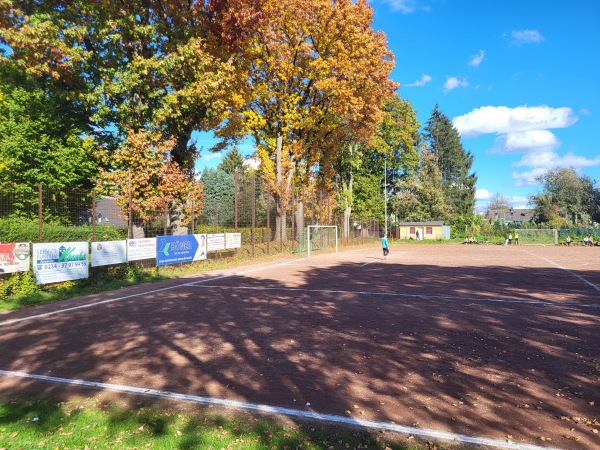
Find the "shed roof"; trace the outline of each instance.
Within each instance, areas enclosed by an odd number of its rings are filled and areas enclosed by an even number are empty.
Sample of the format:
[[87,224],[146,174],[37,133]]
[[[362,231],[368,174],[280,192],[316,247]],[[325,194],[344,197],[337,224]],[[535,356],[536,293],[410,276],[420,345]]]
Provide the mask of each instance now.
[[401,226],[443,226],[445,222],[441,221],[424,221],[422,222],[399,222],[398,225]]

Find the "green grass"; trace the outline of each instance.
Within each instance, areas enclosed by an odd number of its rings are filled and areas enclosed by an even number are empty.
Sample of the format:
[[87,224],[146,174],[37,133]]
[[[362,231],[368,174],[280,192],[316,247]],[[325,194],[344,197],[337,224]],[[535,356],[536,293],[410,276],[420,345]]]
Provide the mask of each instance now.
[[[219,416],[173,410],[167,411],[150,406],[137,405],[132,407],[89,399],[57,403],[50,400],[22,399],[0,403],[0,449],[163,449],[235,449],[246,450],[269,449],[371,449],[396,450],[409,448],[393,440],[393,435],[377,432],[370,433],[349,429],[337,429],[305,424],[281,424],[262,418],[247,419],[225,418]],[[415,442],[414,448],[430,447],[431,444]]]

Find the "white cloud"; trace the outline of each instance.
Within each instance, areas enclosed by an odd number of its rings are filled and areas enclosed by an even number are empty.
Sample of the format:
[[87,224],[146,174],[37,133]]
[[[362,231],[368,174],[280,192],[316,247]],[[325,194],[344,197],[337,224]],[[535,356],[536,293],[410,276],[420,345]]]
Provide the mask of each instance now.
[[218,152],[214,153],[213,152],[209,152],[202,155],[202,160],[206,162],[216,159],[221,159],[223,155],[222,152]]
[[418,80],[412,83],[404,85],[407,87],[417,87],[424,86],[424,85],[432,80],[432,76],[425,74],[423,74],[420,80]]
[[481,134],[492,133],[514,133],[555,128],[565,128],[575,123],[578,119],[570,107],[553,108],[546,106],[539,106],[535,107],[521,106],[513,108],[502,106],[485,106],[476,109],[464,115],[454,118],[453,123],[463,138],[475,137]]
[[393,11],[399,11],[402,13],[407,14],[415,11],[415,0],[383,0],[383,3],[387,3]]
[[524,186],[533,186],[539,184],[537,178],[545,173],[547,169],[539,168],[535,168],[530,171],[526,172],[513,172],[512,176],[515,182],[515,186],[519,187]]
[[561,157],[556,152],[543,150],[528,153],[512,165],[516,167],[528,167],[532,170],[524,172],[513,172],[512,176],[515,181],[515,186],[527,186],[539,184],[535,179],[549,170],[559,167],[572,167],[576,169],[600,165],[600,156],[591,159],[584,157],[578,156],[570,152]]
[[519,167],[529,167],[540,168],[545,170],[552,169],[559,167],[572,167],[576,168],[589,167],[600,165],[600,156],[590,159],[585,157],[577,156],[570,152],[561,157],[556,152],[550,151],[540,151],[526,154],[518,161],[514,163],[514,166]]
[[538,184],[536,178],[544,174],[547,170],[559,167],[572,167],[576,169],[600,165],[600,155],[593,158],[578,156],[570,152],[561,157],[556,151],[562,144],[553,132],[548,129],[569,127],[578,120],[570,107],[554,108],[543,106],[534,107],[522,106],[514,108],[486,106],[474,110],[464,115],[454,118],[453,123],[463,138],[474,137],[479,135],[493,133],[498,135],[489,153],[496,154],[519,154],[523,155],[519,160],[513,163],[513,167],[530,169],[523,172],[513,172],[512,176],[516,186],[529,186]]
[[456,88],[460,87],[464,87],[468,86],[468,82],[464,79],[460,79],[457,77],[448,77],[443,87],[444,91],[447,92]]
[[554,134],[547,130],[533,130],[516,133],[508,133],[500,136],[495,140],[494,145],[490,152],[497,154],[510,154],[521,153],[529,151],[551,150],[559,147],[560,143]]
[[583,116],[587,116],[591,115],[591,111],[590,110],[586,108],[582,108],[581,110],[580,108],[579,114]]
[[254,169],[258,169],[260,165],[260,161],[258,157],[256,156],[250,155],[252,156],[247,156],[244,160],[243,164]]
[[478,54],[472,55],[470,60],[469,60],[468,64],[474,67],[478,67],[482,62],[484,58],[485,54],[485,51],[481,50],[480,50]]
[[526,197],[516,196],[508,196],[508,201],[510,206],[516,209],[525,209],[530,208],[529,201],[530,200]]
[[530,44],[538,44],[545,41],[547,39],[537,30],[514,30],[509,34],[513,37],[512,43],[517,45]]
[[486,189],[478,189],[476,190],[475,199],[478,200],[489,200],[491,197],[491,193]]
[[512,39],[512,43],[518,45],[526,44],[531,43],[540,43],[544,41],[545,37],[540,34],[539,31],[535,30],[523,29],[525,30],[513,30],[511,33]]

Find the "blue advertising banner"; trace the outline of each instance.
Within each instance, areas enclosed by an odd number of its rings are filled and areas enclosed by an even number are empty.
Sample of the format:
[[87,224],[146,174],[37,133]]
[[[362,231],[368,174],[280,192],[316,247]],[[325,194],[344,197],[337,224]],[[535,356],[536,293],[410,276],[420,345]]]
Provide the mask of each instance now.
[[173,236],[157,236],[157,266],[183,263],[206,259],[206,235],[175,235]]

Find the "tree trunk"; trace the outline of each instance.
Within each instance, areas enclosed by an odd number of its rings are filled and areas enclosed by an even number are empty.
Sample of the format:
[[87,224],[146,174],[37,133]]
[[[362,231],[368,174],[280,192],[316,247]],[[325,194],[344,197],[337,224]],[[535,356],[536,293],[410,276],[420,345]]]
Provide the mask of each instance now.
[[277,182],[280,190],[280,194],[276,200],[277,204],[276,205],[277,218],[276,219],[275,240],[283,242],[287,242],[287,237],[285,231],[286,217],[285,206],[283,203],[283,191],[282,154],[282,147],[283,137],[279,135],[276,142],[276,158]]
[[352,208],[348,204],[344,210],[343,217],[343,236],[344,238],[348,238],[350,233],[350,220]]
[[303,201],[299,200],[297,204],[295,213],[296,231],[296,239],[299,240],[303,233],[305,227],[304,220],[304,208]]
[[132,227],[132,238],[135,239],[140,239],[145,238],[145,232],[143,226],[135,224],[133,224]]

